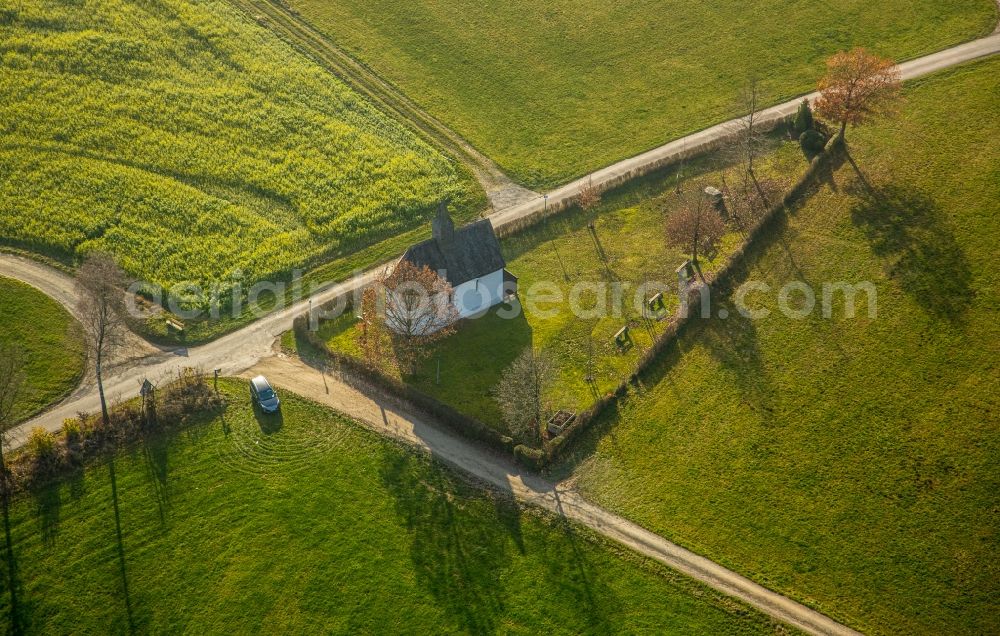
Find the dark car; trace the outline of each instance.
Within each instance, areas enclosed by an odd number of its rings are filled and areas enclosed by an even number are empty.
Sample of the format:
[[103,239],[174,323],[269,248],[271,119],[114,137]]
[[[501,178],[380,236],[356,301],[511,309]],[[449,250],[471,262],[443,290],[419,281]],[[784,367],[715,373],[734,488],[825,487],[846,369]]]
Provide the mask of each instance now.
[[250,392],[253,403],[261,408],[261,410],[267,413],[273,413],[278,411],[280,407],[280,402],[274,390],[264,376],[258,376],[250,380]]

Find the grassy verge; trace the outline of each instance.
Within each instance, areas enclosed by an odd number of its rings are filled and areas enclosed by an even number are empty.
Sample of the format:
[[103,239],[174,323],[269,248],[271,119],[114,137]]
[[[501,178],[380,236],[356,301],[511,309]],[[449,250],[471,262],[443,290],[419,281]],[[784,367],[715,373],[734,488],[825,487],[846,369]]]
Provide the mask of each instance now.
[[[247,402],[243,382],[222,381],[230,405],[224,415],[195,425],[173,438],[157,438],[14,504],[10,516],[19,576],[20,625],[32,633],[110,631],[228,633],[261,632],[522,633],[643,632],[750,634],[785,631],[759,614],[644,559],[621,553],[586,531],[519,506],[505,497],[473,488],[436,463],[382,439],[327,409],[285,393],[281,417],[257,416]],[[112,469],[120,514],[121,539],[116,539]]]
[[869,2],[790,0],[691,2],[672,0],[611,3],[599,0],[511,1],[498,6],[467,0],[438,0],[416,3],[399,0],[363,0],[348,3],[325,0],[288,0],[288,4],[345,50],[395,85],[504,168],[513,177],[532,188],[546,188],[742,113],[734,98],[748,76],[760,77],[766,101],[774,103],[811,90],[822,71],[825,56],[860,44],[897,59],[919,56],[992,31],[998,15],[993,0],[873,0]]
[[77,324],[63,307],[33,287],[17,281],[0,277],[0,343],[11,343],[23,349],[26,361],[25,376],[22,396],[15,407],[14,419],[19,421],[26,419],[61,399],[75,388],[83,375],[84,351]]
[[[792,216],[752,266],[748,278],[771,285],[773,293],[752,293],[751,307],[773,312],[765,319],[750,321],[731,311],[729,319],[692,324],[657,371],[645,380],[645,390],[608,418],[580,452],[576,481],[586,495],[665,535],[778,590],[800,598],[869,633],[971,634],[997,632],[998,569],[997,476],[1000,361],[1000,289],[995,248],[1000,238],[1000,141],[991,131],[1000,130],[1000,60],[988,60],[931,77],[909,86],[901,119],[849,134],[849,145],[860,174],[846,162],[816,196]],[[834,302],[832,320],[820,317],[818,308],[804,320],[792,320],[779,313],[777,290],[788,281],[804,281],[819,292],[822,283],[872,281],[877,291],[877,317],[869,318],[862,293],[856,319],[845,318],[843,301]]]

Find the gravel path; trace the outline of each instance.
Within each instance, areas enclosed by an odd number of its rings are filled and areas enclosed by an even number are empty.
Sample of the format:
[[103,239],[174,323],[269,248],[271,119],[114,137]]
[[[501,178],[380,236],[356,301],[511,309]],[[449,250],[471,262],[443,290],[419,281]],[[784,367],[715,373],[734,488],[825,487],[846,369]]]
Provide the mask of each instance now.
[[78,296],[72,277],[52,267],[47,266],[29,258],[12,254],[0,253],[0,276],[16,279],[34,287],[62,305],[71,315],[75,315]]

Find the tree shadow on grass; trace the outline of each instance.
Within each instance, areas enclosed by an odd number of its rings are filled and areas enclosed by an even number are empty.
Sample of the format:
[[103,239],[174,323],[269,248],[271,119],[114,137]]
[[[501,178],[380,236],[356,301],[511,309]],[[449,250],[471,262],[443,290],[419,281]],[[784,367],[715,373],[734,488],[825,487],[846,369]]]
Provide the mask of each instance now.
[[8,618],[7,633],[17,635],[31,632],[31,618],[35,604],[25,596],[19,573],[19,566],[14,548],[10,516],[10,498],[0,494],[0,504],[2,508],[5,537],[5,545],[4,556],[7,570],[3,579],[3,601],[0,607]]
[[705,346],[713,358],[733,381],[742,396],[751,399],[758,408],[765,413],[773,413],[773,402],[774,390],[763,363],[756,326],[751,318],[742,315],[735,306],[727,303],[720,306],[729,313],[726,319],[715,318],[702,320],[696,335],[698,341]]
[[[549,571],[546,593],[550,603],[571,607],[574,615],[582,619],[585,625],[579,626],[581,633],[614,633],[616,630],[610,619],[621,611],[621,602],[601,578],[600,573],[590,561],[584,548],[586,539],[580,536],[578,528],[561,513],[555,523],[558,529],[554,539],[547,544],[544,560]],[[562,511],[562,503],[556,490],[557,510]]]
[[875,186],[857,170],[861,184],[850,192],[858,199],[851,211],[852,221],[864,231],[875,254],[889,261],[888,275],[931,316],[960,324],[974,294],[971,284],[972,275],[970,265],[943,212],[933,199],[921,190],[890,185]]
[[520,553],[523,555],[526,551],[521,522],[521,514],[520,507],[516,499],[511,497],[493,496],[494,515],[514,543]]
[[32,489],[31,493],[36,505],[36,515],[39,526],[39,530],[43,544],[47,547],[54,545],[58,531],[62,502],[61,485],[60,481],[51,481]]
[[516,543],[520,541],[520,512],[515,505],[496,504],[492,509],[484,509],[475,498],[465,501],[461,489],[427,458],[395,451],[386,454],[380,470],[382,481],[395,499],[396,510],[406,524],[411,540],[411,557],[419,585],[430,592],[458,629],[477,634],[493,633],[499,630],[506,595],[502,575],[509,565],[508,542],[510,533]]
[[[533,331],[522,310],[510,318],[501,317],[497,312],[509,310],[512,305],[502,304],[493,307],[480,317],[460,321],[454,334],[430,347],[425,358],[419,364],[416,374],[404,376],[405,382],[467,414],[488,422],[499,422],[499,413],[492,394],[503,373],[518,355],[533,343]],[[440,382],[437,374],[440,363]]]
[[161,524],[165,524],[169,506],[168,483],[168,456],[170,441],[170,435],[151,433],[143,436],[142,443],[143,456],[150,479],[157,505]]
[[136,633],[136,624],[126,567],[126,559],[123,539],[116,473],[114,458],[111,458],[108,463],[114,517],[119,570],[122,583],[122,591],[129,633],[132,634]]

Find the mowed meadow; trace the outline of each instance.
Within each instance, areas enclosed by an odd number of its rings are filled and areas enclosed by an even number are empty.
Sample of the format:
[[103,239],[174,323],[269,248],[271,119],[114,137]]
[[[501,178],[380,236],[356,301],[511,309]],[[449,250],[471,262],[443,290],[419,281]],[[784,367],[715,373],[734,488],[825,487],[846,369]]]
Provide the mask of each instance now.
[[[996,464],[1000,453],[1000,280],[996,250],[1000,235],[1000,59],[995,58],[940,73],[908,85],[899,119],[847,132],[851,159],[834,171],[809,201],[792,213],[748,267],[748,279],[771,287],[747,295],[749,308],[771,312],[759,321],[740,317],[728,299],[715,299],[730,309],[729,318],[697,321],[686,330],[659,366],[644,376],[641,391],[602,421],[580,449],[573,481],[588,498],[782,593],[796,597],[868,634],[994,634],[1000,632],[1000,483]],[[822,284],[870,281],[877,291],[877,313],[871,317],[863,293],[858,296],[856,317],[850,318],[838,293],[830,320],[821,316]],[[781,315],[777,291],[788,282],[806,283],[817,292],[817,310],[798,320]],[[801,308],[797,291],[790,302]]]
[[221,0],[194,3],[175,0],[80,0],[71,2],[18,2],[0,9],[0,242],[72,262],[90,250],[110,250],[129,274],[166,287],[182,281],[225,286],[287,275],[289,270],[350,253],[421,224],[443,196],[451,196],[460,216],[474,215],[486,199],[467,172],[398,123],[371,107],[342,83]]
[[331,411],[283,391],[282,415],[264,416],[252,410],[244,382],[220,381],[230,403],[224,412],[199,416],[182,432],[150,434],[139,446],[16,499],[9,516],[18,587],[18,611],[12,618],[7,589],[0,592],[0,621],[29,633],[356,634],[580,634],[585,633],[784,634],[788,631],[754,610],[667,568],[611,545],[589,531],[463,482],[454,472]]
[[353,0],[287,0],[290,5],[337,44],[397,86],[504,168],[511,176],[534,189],[552,186],[710,125],[744,113],[735,97],[749,76],[759,76],[765,101],[774,103],[811,90],[824,69],[823,60],[836,51],[862,45],[899,60],[919,56],[993,31],[998,12],[994,0],[826,0],[715,0],[709,3],[686,0],[571,0],[484,2],[473,0]]
[[63,307],[34,287],[12,279],[0,277],[0,345],[16,347],[25,362],[21,390],[14,408],[13,419],[19,421],[26,419],[66,396],[76,387],[84,373],[85,353],[80,327]]

